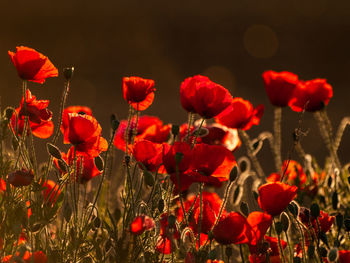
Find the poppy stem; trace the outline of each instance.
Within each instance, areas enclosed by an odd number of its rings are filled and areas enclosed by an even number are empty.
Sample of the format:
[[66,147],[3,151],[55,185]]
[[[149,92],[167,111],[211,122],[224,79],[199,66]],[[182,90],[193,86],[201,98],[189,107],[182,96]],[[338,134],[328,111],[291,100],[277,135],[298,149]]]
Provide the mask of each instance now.
[[275,141],[274,148],[274,152],[276,171],[280,171],[281,167],[282,167],[281,148],[281,126],[282,112],[282,108],[280,107],[275,107],[274,112],[274,143]]
[[196,132],[196,134],[194,140],[192,144],[192,148],[191,146],[192,149],[195,145],[198,137],[200,133],[202,127],[205,120],[205,118],[202,118],[202,119],[198,128]]
[[343,134],[345,129],[349,124],[350,126],[350,117],[346,117],[344,118],[343,118],[338,128],[334,142],[334,147],[336,151],[338,150],[342,137]]
[[139,103],[137,103],[136,117],[135,124],[133,128],[132,135],[132,139],[131,143],[133,146],[137,133],[137,128],[139,116]]
[[199,191],[200,195],[199,213],[198,232],[198,251],[200,248],[200,242],[201,230],[202,216],[203,210],[202,212],[203,195],[203,189],[204,183],[200,183]]
[[191,128],[193,119],[193,115],[190,111],[188,114],[188,124],[187,135],[186,140],[188,143],[190,138]]
[[254,151],[249,135],[243,130],[239,129],[238,132],[239,132],[239,136],[242,138],[245,145],[247,149],[247,153],[253,164],[257,174],[259,178],[264,180],[264,183],[266,180],[265,175],[261,166],[256,156],[255,154],[254,156]]
[[211,233],[215,227],[218,223],[220,219],[222,213],[226,205],[229,195],[232,185],[234,181],[231,181],[231,179],[225,190],[224,198],[220,207],[219,212],[219,213],[213,226],[211,229]]
[[184,216],[186,226],[188,226],[189,225],[187,217],[186,212],[182,198],[182,190],[180,177],[179,172],[179,165],[180,164],[176,163],[175,171],[179,187],[178,186],[179,193],[179,197],[183,213],[183,218]]
[[285,257],[284,252],[281,241],[280,233],[278,233],[278,231],[276,229],[276,223],[274,219],[273,221],[275,228],[275,230],[277,234],[278,242],[278,246],[280,254],[281,260],[282,258],[282,263],[285,263]]
[[241,243],[239,246],[241,259],[242,263],[245,263],[243,252],[242,245]]
[[[325,110],[322,110],[324,111],[314,113],[314,116],[318,124],[321,135],[329,151],[330,156],[336,168],[340,169],[341,171],[341,164],[338,155],[337,156],[336,144],[334,143],[333,136],[332,126]],[[341,180],[344,185],[344,179],[340,176]]]
[[127,126],[125,132],[125,146],[126,144],[125,154],[128,155],[128,145],[129,133],[132,117],[133,113],[132,115],[133,109],[131,105],[129,105],[129,109],[128,120]]

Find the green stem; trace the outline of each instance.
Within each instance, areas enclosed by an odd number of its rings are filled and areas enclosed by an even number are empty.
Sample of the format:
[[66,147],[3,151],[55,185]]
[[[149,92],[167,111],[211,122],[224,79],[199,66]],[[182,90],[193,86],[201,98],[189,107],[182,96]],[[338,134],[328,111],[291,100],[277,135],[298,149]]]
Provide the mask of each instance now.
[[201,228],[202,214],[203,210],[202,212],[203,194],[203,189],[204,183],[200,183],[200,199],[199,210],[199,214],[198,231],[198,251],[200,248],[200,244]]
[[202,127],[205,120],[203,117],[202,119],[199,126],[198,131],[197,129],[196,134],[194,140],[192,144],[192,148],[195,146],[197,139],[200,133]]
[[275,141],[274,149],[274,153],[275,161],[276,171],[280,171],[282,166],[281,149],[281,126],[282,112],[282,108],[280,107],[275,107],[274,112],[274,143]]

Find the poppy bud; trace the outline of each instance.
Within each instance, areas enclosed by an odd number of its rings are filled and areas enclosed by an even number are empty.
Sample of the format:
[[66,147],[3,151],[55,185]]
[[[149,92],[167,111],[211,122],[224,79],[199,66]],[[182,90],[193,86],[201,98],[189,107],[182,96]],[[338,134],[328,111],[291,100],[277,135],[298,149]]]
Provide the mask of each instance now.
[[334,262],[337,260],[338,256],[338,250],[337,248],[333,248],[329,250],[328,257],[329,261]]
[[342,214],[337,214],[336,217],[336,223],[339,230],[341,229],[343,225],[344,219]]
[[241,187],[238,185],[235,190],[234,193],[233,198],[233,202],[234,204],[237,200],[238,196],[239,196]]
[[149,187],[150,185],[150,187],[154,185],[154,180],[153,176],[149,171],[145,170],[144,169],[144,174],[143,174],[144,176],[145,182]]
[[332,196],[332,206],[335,211],[337,209],[339,200],[338,199],[338,195],[336,191],[335,191]]
[[289,219],[288,215],[284,212],[283,212],[280,217],[281,222],[283,229],[284,233],[285,232],[288,230],[290,222]]
[[348,231],[349,233],[350,229],[350,219],[348,218],[344,220],[344,224],[346,231]]
[[241,173],[245,172],[248,166],[247,161],[246,160],[242,160],[240,163],[240,169]]
[[215,250],[210,250],[212,251],[209,251],[208,255],[208,259],[213,261],[214,260],[217,258],[217,254]]
[[73,76],[74,71],[74,67],[67,67],[63,69],[63,74],[66,80],[70,80]]
[[184,156],[184,154],[180,152],[177,152],[175,155],[176,166],[177,165],[179,165],[182,160]]
[[313,203],[310,208],[311,214],[314,218],[316,218],[320,216],[320,209],[317,203]]
[[18,170],[14,172],[9,174],[7,179],[10,184],[16,187],[22,186],[26,186],[30,185],[34,178],[33,170],[27,170],[23,168],[22,170]]
[[104,167],[104,162],[101,156],[99,155],[94,158],[94,162],[96,167],[99,171],[102,171]]
[[165,206],[164,201],[163,199],[160,199],[158,203],[158,209],[161,214],[163,211]]
[[233,253],[232,248],[231,246],[227,246],[225,250],[225,253],[228,258],[230,258],[231,257]]
[[7,120],[10,120],[13,115],[14,111],[14,109],[13,108],[9,108],[9,107],[5,109],[5,116]]
[[327,257],[328,252],[326,248],[324,247],[320,247],[319,250],[320,256],[323,257]]
[[114,114],[112,114],[110,119],[112,130],[115,131],[118,129],[120,122],[119,122]]
[[100,221],[99,217],[95,217],[94,221],[93,219],[93,224],[96,229],[100,228],[101,224],[101,219]]
[[131,158],[129,155],[126,155],[124,158],[124,159],[126,166],[128,166],[130,162]]
[[275,222],[275,228],[277,235],[280,235],[281,234],[283,230],[283,226],[281,222]]
[[332,177],[328,177],[327,183],[328,187],[331,187],[332,183]]
[[53,157],[57,159],[62,159],[61,153],[57,146],[54,145],[50,143],[48,143],[46,144],[48,153]]
[[231,169],[230,175],[229,177],[231,182],[235,181],[238,175],[238,167],[235,165],[232,170]]
[[60,160],[58,160],[58,165],[60,170],[62,170],[65,174],[68,170],[68,166],[66,162],[62,159]]
[[249,208],[247,203],[245,202],[241,202],[240,207],[240,211],[246,216],[250,215],[249,214]]
[[327,245],[328,247],[328,239],[325,232],[321,231],[319,234],[319,239],[323,241],[323,243]]
[[179,133],[180,128],[179,125],[172,124],[171,129],[171,131],[174,137],[176,137]]

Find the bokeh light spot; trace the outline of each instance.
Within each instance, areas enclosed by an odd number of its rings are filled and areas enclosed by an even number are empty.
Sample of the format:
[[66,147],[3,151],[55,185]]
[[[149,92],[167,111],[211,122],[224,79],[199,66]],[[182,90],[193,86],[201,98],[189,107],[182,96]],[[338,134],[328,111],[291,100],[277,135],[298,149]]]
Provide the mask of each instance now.
[[252,56],[256,58],[268,58],[273,56],[277,52],[278,46],[278,39],[276,33],[269,27],[265,25],[253,25],[247,29],[244,35],[244,46],[248,53]]

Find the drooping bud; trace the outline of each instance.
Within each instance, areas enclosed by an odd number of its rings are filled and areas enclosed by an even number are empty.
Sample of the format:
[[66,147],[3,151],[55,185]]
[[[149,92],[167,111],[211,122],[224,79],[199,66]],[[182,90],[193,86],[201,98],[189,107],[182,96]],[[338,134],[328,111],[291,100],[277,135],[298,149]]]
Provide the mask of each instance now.
[[236,166],[234,166],[230,173],[229,177],[231,182],[235,181],[238,175],[238,167]]
[[328,257],[329,261],[334,262],[338,259],[338,250],[337,248],[333,248],[329,250]]
[[280,219],[282,226],[284,232],[287,232],[290,223],[288,215],[284,212],[283,212],[280,217]]
[[104,167],[104,162],[101,156],[99,155],[94,158],[94,162],[96,167],[99,171],[103,171]]
[[249,214],[249,208],[247,203],[245,202],[241,202],[240,206],[240,210],[244,216],[245,214],[246,218]]
[[176,137],[179,133],[179,128],[180,130],[179,125],[173,124],[172,123],[171,130],[171,131],[174,137]]
[[74,67],[67,67],[63,69],[63,74],[65,79],[67,80],[71,80],[73,76],[74,71]]
[[335,191],[332,195],[332,206],[335,211],[338,207],[338,203],[339,201],[338,197],[338,193]]
[[280,235],[281,234],[283,230],[283,226],[281,222],[275,222],[275,228],[277,235]]
[[113,113],[110,118],[110,120],[111,126],[113,131],[116,131],[118,128],[120,123],[119,120],[118,121],[116,117]]
[[314,218],[318,218],[320,215],[320,209],[318,204],[317,203],[313,203],[310,208],[311,214]]

